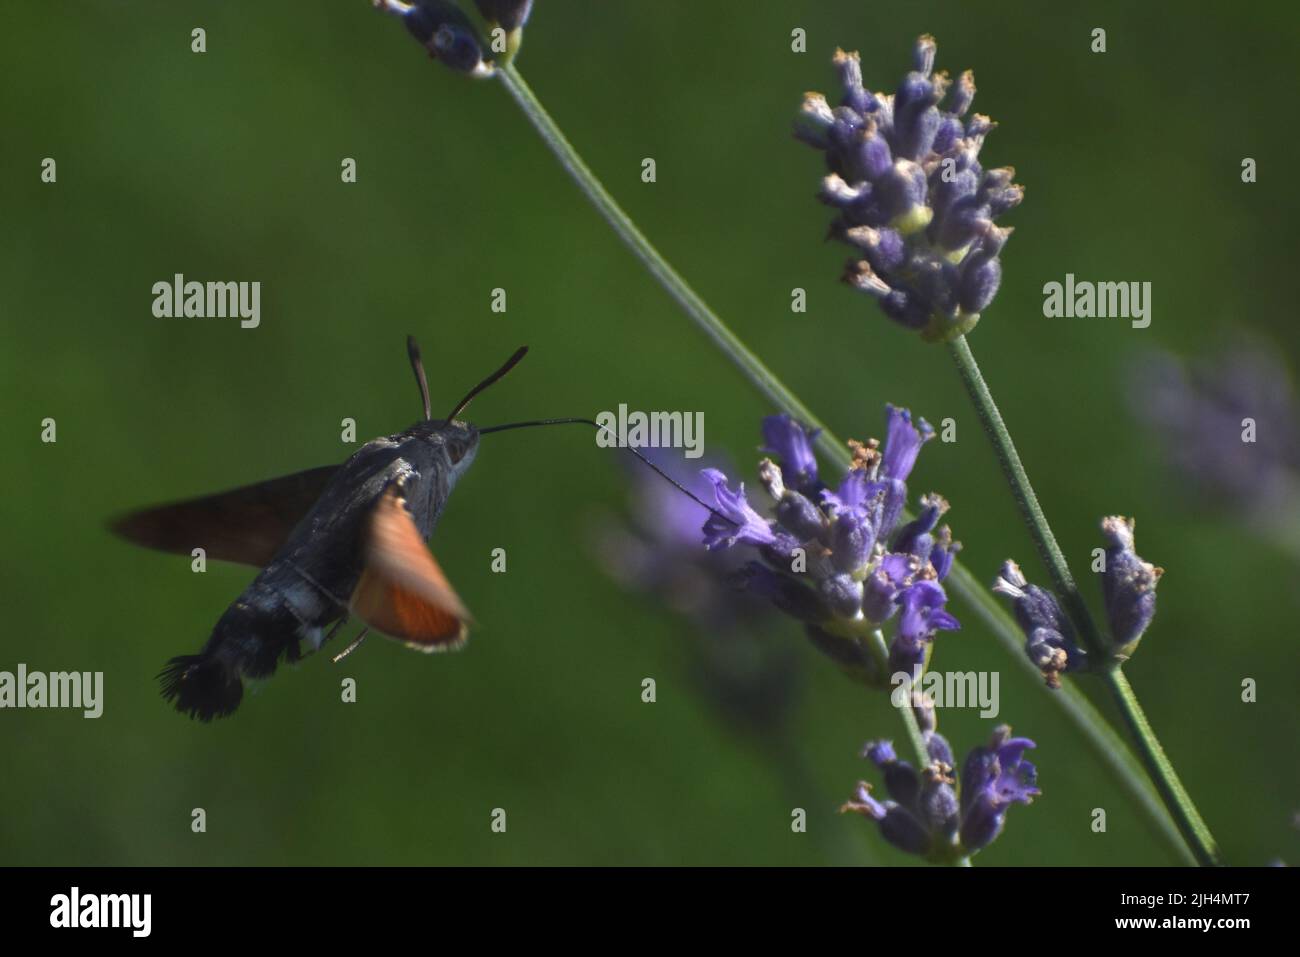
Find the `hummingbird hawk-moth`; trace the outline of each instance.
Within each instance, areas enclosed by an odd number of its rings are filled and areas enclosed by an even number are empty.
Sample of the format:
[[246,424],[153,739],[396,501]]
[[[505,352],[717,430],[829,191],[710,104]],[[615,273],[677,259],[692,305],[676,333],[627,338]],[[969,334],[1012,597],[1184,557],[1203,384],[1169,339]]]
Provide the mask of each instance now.
[[221,616],[200,653],[172,658],[159,675],[163,696],[181,712],[205,721],[232,713],[242,700],[244,680],[270,677],[281,660],[292,662],[302,657],[302,644],[316,651],[332,633],[325,630],[356,615],[367,626],[423,652],[455,650],[465,643],[471,617],[426,545],[454,487],[474,460],[481,431],[457,418],[473,397],[501,377],[527,353],[520,348],[501,369],[470,391],[444,419],[432,419],[427,382],[415,339],[408,337],[408,352],[420,389],[425,417],[402,432],[368,441],[343,464],[311,469],[221,493],[134,512],[114,521],[112,529],[135,544],[184,555],[201,546],[208,557],[255,566],[261,572]]

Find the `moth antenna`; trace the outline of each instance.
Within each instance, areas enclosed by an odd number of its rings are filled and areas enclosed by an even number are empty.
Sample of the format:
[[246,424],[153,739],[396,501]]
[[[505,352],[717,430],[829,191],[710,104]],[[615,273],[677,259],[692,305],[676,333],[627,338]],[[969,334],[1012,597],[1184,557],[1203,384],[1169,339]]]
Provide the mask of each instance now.
[[421,396],[424,417],[426,421],[432,419],[430,397],[426,375],[424,370],[419,346],[413,335],[408,335],[407,342],[408,356],[417,381]]
[[500,368],[473,388],[456,406],[450,414],[446,417],[446,421],[451,421],[467,407],[473,398],[506,375],[528,352],[528,346],[521,346]]
[[[592,420],[578,417],[566,417],[550,419],[525,421],[478,429],[480,435],[521,428],[569,424],[583,424],[592,426],[598,431],[613,434],[612,430]],[[632,446],[622,446],[653,471],[714,516],[734,525],[739,524],[705,502]]]
[[358,635],[345,649],[332,658],[332,663],[336,664],[346,657],[362,644],[368,633],[370,627],[366,626]]

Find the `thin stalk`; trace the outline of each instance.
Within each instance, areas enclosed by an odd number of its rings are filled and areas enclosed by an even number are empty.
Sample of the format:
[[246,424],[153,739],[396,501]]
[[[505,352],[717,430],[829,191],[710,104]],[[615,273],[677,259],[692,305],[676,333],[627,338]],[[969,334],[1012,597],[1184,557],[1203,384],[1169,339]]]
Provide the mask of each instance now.
[[909,739],[916,754],[919,764],[919,768],[927,767],[931,762],[924,736],[918,724],[913,706],[910,702],[897,710],[902,711],[903,720]]
[[1215,866],[1221,863],[1217,843],[1177,774],[1149,722],[1131,685],[1118,664],[1104,674],[1104,679],[1141,750],[1144,762],[1153,769],[1152,773],[1163,800],[1174,816],[1182,833],[1193,848],[1198,863],[1203,866]]
[[[924,768],[930,764],[928,748],[916,718],[909,696],[909,701],[898,709],[902,718],[907,736],[918,761],[918,769]],[[871,635],[870,644],[872,653],[883,672],[887,673],[889,657],[888,649],[881,629],[874,629]]]
[[[731,331],[639,230],[577,153],[513,64],[499,67],[495,73],[528,120],[602,217],[698,328],[717,346],[768,401],[812,429],[819,429],[817,447],[841,468],[847,468],[851,461],[847,448]],[[1070,685],[1050,695],[1106,768],[1177,857],[1191,859],[1187,849],[1131,751],[1083,694]],[[1022,651],[1022,639],[1015,622],[984,585],[960,564],[954,564],[947,582],[986,624],[1013,659],[1038,679],[1038,672]]]
[[[1111,655],[1077,587],[1064,556],[1034,492],[1013,441],[965,336],[958,336],[948,347],[983,427],[990,438],[1006,478],[1027,527],[1059,595],[1094,661],[1104,661]],[[1141,708],[1136,695],[1117,665],[1104,670],[1103,677],[1136,741],[1142,759],[1163,800],[1199,864],[1210,865],[1219,864],[1217,844],[1181,782]]]

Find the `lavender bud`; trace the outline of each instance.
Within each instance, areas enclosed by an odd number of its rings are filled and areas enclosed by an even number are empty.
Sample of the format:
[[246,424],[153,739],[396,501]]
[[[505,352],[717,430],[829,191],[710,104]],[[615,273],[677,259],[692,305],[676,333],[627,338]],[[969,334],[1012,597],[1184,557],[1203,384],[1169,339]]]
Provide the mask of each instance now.
[[830,130],[836,120],[825,97],[818,93],[806,93],[794,123],[794,135],[799,139],[818,149],[827,149],[830,145]]
[[802,542],[808,542],[820,538],[826,526],[826,517],[805,495],[787,489],[776,506],[776,516],[778,523]]
[[924,160],[930,153],[940,125],[941,117],[935,105],[942,97],[941,85],[918,73],[911,73],[902,82],[895,97],[894,106],[895,152],[897,156],[916,161]]
[[1108,542],[1105,569],[1102,575],[1103,595],[1115,654],[1121,658],[1128,658],[1137,647],[1156,610],[1156,586],[1164,570],[1141,559],[1134,550],[1134,521],[1120,516],[1109,516],[1102,521],[1103,535]]
[[927,325],[931,314],[923,301],[900,290],[895,290],[881,300],[881,307],[888,317],[909,329],[922,331]]
[[819,587],[821,596],[836,617],[846,620],[853,620],[861,610],[862,598],[862,584],[854,580],[850,574],[834,574],[820,583]]
[[850,53],[837,49],[831,61],[839,74],[841,87],[844,95],[843,104],[861,115],[870,112],[875,108],[875,98],[863,87],[860,59],[857,52]]
[[885,228],[878,229],[868,226],[857,226],[847,230],[845,238],[863,250],[871,267],[878,272],[887,272],[900,266],[906,257],[906,250],[903,238],[896,230]]
[[783,529],[778,528],[773,531],[773,541],[764,543],[755,543],[759,554],[773,567],[778,571],[785,572],[791,570],[796,553],[802,550],[802,542]]
[[937,50],[937,43],[934,37],[928,34],[919,36],[913,49],[913,69],[917,72],[927,76],[932,72]]
[[927,192],[927,181],[923,168],[911,160],[900,157],[875,183],[886,213],[890,218],[889,224],[905,236],[918,232],[928,226],[934,211],[926,204]]
[[953,788],[954,780],[949,766],[937,762],[926,769],[924,785],[918,803],[931,833],[940,836],[946,844],[951,843],[960,825],[960,809],[957,795]]
[[882,570],[876,570],[863,582],[863,591],[862,610],[865,618],[875,624],[881,624],[890,619],[899,610],[895,600],[899,588]]
[[962,73],[953,89],[948,112],[958,117],[963,116],[968,111],[976,93],[973,71],[967,70]]
[[472,24],[458,6],[448,0],[420,0],[400,13],[409,33],[429,51],[430,55],[453,70],[476,76],[485,76],[491,74],[491,67],[485,63],[482,54],[483,47]]
[[847,155],[857,141],[866,124],[862,116],[849,108],[841,106],[832,110],[833,122],[827,133],[831,144],[827,159],[832,162],[832,171],[844,173],[847,167]]
[[1007,560],[993,586],[993,592],[1011,597],[1015,617],[1027,639],[1026,654],[1044,676],[1046,684],[1053,689],[1060,687],[1060,673],[1082,668],[1086,663],[1086,654],[1075,642],[1072,628],[1052,593],[1037,586],[1028,584],[1018,565],[1013,561]]
[[934,538],[931,534],[939,519],[949,508],[947,501],[937,494],[932,493],[921,498],[922,508],[916,519],[901,528],[896,535],[892,547],[894,551],[908,553],[914,556],[921,565],[929,561],[934,545]]
[[945,525],[940,528],[934,537],[934,543],[929,555],[929,560],[935,572],[936,580],[942,582],[948,575],[955,560],[956,553],[961,550],[961,543],[954,540],[950,527]]
[[853,509],[839,512],[832,525],[831,534],[832,563],[838,571],[846,573],[856,572],[864,567],[872,552],[876,539],[876,529],[871,523],[865,509]]
[[842,278],[847,283],[856,289],[877,298],[882,298],[888,295],[891,291],[890,287],[875,273],[867,260],[850,261]]
[[832,173],[827,175],[823,180],[817,197],[828,205],[842,208],[846,208],[859,204],[871,196],[872,188],[870,183],[862,183],[856,186],[851,186],[841,177],[837,174]]
[[873,182],[886,175],[893,165],[894,159],[888,142],[884,136],[879,134],[875,121],[869,121],[860,133],[855,147],[850,158],[850,169],[855,176]]
[[932,843],[930,834],[922,823],[910,812],[897,805],[887,806],[886,816],[880,821],[880,829],[882,837],[891,844],[904,852],[923,857],[928,856]]
[[[952,767],[956,764],[951,747],[946,739],[931,727],[927,729],[926,725],[920,721],[918,716],[918,721],[924,734],[927,746],[927,753],[931,761]],[[929,710],[933,726],[934,706],[930,703]]]
[[986,221],[978,226],[982,236],[976,249],[966,258],[962,269],[959,292],[959,302],[964,313],[976,315],[984,310],[993,299],[1000,284],[1001,266],[998,256],[1013,230],[1009,228],[1004,229],[993,226],[991,222]]

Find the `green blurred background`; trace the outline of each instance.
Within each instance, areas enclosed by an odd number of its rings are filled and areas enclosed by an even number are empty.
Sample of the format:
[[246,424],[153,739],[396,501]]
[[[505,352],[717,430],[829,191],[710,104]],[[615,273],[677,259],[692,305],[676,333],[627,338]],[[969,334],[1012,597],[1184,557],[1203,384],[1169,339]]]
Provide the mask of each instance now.
[[[886,701],[849,683],[782,621],[768,631],[802,673],[802,691],[783,732],[746,733],[723,721],[691,677],[698,632],[609,581],[587,547],[593,523],[625,502],[625,471],[579,430],[530,431],[488,439],[433,537],[435,551],[480,623],[464,653],[426,658],[376,638],[338,667],[322,656],[281,672],[228,720],[205,726],[182,719],[159,699],[153,677],[166,657],[197,650],[252,572],[134,549],[103,530],[114,512],[344,459],[339,419],[355,417],[361,439],[405,428],[419,409],[402,346],[407,331],[420,336],[439,407],[527,342],[530,358],[472,409],[480,424],[616,408],[704,410],[708,450],[751,466],[765,405],[616,241],[496,84],[468,81],[430,62],[397,22],[357,0],[319,4],[108,2],[11,5],[0,37],[4,254],[0,261],[0,403],[7,493],[0,500],[1,669],[104,671],[105,715],[92,722],[71,711],[1,712],[0,864],[734,864],[905,863],[861,819],[833,813],[867,767],[856,756],[863,739],[900,732]],[[1294,357],[1298,126],[1288,118],[1300,19],[1289,5],[1075,4],[1049,15],[1042,4],[759,2],[539,2],[518,64],[609,190],[733,328],[842,436],[880,434],[886,400],[958,422],[958,442],[925,449],[912,491],[943,490],[967,565],[984,580],[1010,555],[1044,577],[946,354],[903,333],[836,279],[845,253],[821,242],[830,216],[813,198],[821,160],[788,133],[802,91],[833,87],[829,56],[837,45],[861,49],[868,86],[893,88],[921,31],[938,36],[940,68],[977,70],[977,108],[1001,122],[983,153],[988,165],[1015,164],[1028,200],[1012,214],[1002,291],[972,339],[1064,548],[1082,572],[1104,513],[1137,515],[1141,554],[1167,568],[1155,627],[1127,671],[1230,862],[1300,858],[1296,663],[1294,561],[1231,522],[1191,512],[1126,406],[1121,373],[1134,352],[1155,344],[1194,354],[1251,330]],[[1007,831],[978,864],[1158,864],[1172,860],[1037,686],[959,602],[966,629],[939,642],[943,670],[1001,670],[1001,717],[1036,739],[1043,798],[1011,813]],[[150,286],[179,272],[190,278],[262,281],[262,324],[153,318]],[[1043,319],[1041,286],[1069,272],[1083,279],[1152,281],[1154,323]],[[942,728],[960,752],[986,738],[990,724],[971,711],[942,714]],[[340,704],[339,681],[357,678],[359,703]],[[791,288],[808,289],[808,314],[790,314]],[[1259,680],[1259,703],[1240,703],[1242,678]],[[1259,183],[1240,182],[1242,157],[1258,159]],[[359,182],[340,183],[341,158],[358,160]],[[793,806],[808,809],[809,833],[791,833]],[[58,444],[38,441],[44,417],[58,420]],[[508,313],[489,311],[490,290],[508,289]],[[58,160],[57,185],[38,180],[45,156]],[[190,53],[190,30],[206,28],[208,53]],[[508,549],[508,573],[488,569],[494,547]],[[1108,30],[1108,53],[1089,52],[1095,26]],[[658,182],[640,182],[641,158],[657,160]],[[790,52],[792,28],[807,30],[808,53]],[[639,700],[645,676],[658,680],[658,703]],[[207,834],[190,832],[193,807],[207,810]],[[495,807],[508,811],[506,835],[488,827]],[[1096,807],[1109,811],[1105,835],[1088,827]]]

